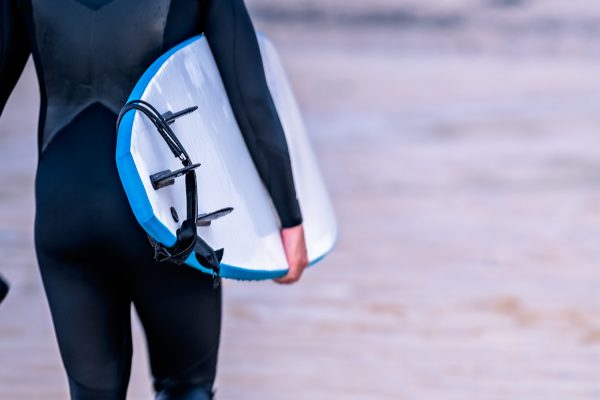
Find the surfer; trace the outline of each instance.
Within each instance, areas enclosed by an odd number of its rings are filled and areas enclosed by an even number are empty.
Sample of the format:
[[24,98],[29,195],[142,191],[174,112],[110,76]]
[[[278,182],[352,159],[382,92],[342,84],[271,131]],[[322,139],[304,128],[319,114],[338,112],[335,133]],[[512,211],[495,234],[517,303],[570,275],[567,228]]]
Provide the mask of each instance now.
[[297,201],[285,137],[266,83],[255,32],[243,0],[28,0],[0,0],[0,114],[29,57],[32,53],[40,85],[41,101],[38,138],[39,158],[35,184],[36,194],[35,243],[36,252],[72,399],[125,399],[130,372],[132,349],[130,309],[133,303],[144,327],[157,399],[211,399],[219,343],[221,316],[221,287],[213,288],[212,277],[197,270],[155,262],[145,234],[132,215],[115,167],[115,122],[117,114],[140,75],[163,52],[187,38],[203,32],[207,37],[242,134],[281,220],[281,237],[291,271],[277,282],[290,284],[298,280],[307,262],[301,212]]

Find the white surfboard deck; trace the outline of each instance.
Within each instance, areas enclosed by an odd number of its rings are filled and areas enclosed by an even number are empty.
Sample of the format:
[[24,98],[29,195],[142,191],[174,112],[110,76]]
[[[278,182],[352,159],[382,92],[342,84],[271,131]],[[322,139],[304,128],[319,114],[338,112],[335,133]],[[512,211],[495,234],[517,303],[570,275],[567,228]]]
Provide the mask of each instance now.
[[[270,279],[285,275],[288,267],[280,237],[280,223],[270,197],[259,176],[235,119],[207,40],[204,36],[196,36],[171,49],[152,64],[140,79],[128,100],[146,100],[162,113],[169,111],[176,112],[192,106],[198,106],[198,110],[177,119],[171,127],[187,151],[193,163],[203,164],[196,170],[198,187],[198,213],[210,212],[225,207],[234,207],[233,213],[212,222],[211,226],[198,228],[198,234],[214,249],[225,248],[221,266],[221,277],[247,280]],[[174,206],[182,221],[186,214],[185,181],[178,177],[173,185],[156,190],[151,186],[150,175],[168,169],[173,171],[182,168],[181,162],[174,157],[152,123],[139,112],[129,111],[123,118],[118,131],[117,152],[117,166],[126,193],[136,218],[150,236],[169,247],[176,242],[176,231],[180,224],[174,220],[170,208]],[[264,35],[259,34],[258,38],[268,84],[286,135],[297,193],[302,213],[310,266],[319,261],[333,248],[337,235],[335,215],[300,115],[298,107],[275,48]],[[212,272],[200,265],[193,254],[185,262],[189,265],[208,273]]]

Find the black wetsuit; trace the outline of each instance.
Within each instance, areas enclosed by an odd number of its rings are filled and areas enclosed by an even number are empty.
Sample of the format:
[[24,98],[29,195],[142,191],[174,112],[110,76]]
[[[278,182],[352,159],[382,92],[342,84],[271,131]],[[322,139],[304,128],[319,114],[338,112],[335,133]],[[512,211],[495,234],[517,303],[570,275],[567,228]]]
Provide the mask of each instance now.
[[214,289],[211,277],[191,268],[156,262],[145,234],[135,220],[123,191],[115,166],[116,115],[144,70],[164,51],[193,35],[205,33],[222,76],[234,113],[259,172],[272,198],[284,228],[301,223],[285,138],[266,83],[254,30],[242,0],[0,0],[0,114],[21,72],[29,54],[33,55],[41,89],[41,108],[39,124],[39,160],[36,178],[35,245],[64,365],[68,373],[71,396],[76,399],[120,399],[125,397],[130,370],[131,351],[130,306],[135,306],[145,330],[157,396],[161,399],[208,399],[215,375],[221,316],[221,289]]

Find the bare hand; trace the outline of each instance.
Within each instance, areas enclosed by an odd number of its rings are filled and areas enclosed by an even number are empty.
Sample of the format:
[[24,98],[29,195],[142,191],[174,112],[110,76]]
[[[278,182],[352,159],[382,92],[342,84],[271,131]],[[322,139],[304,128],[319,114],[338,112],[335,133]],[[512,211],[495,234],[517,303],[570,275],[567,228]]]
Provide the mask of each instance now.
[[301,224],[297,226],[288,228],[281,229],[281,237],[289,268],[288,274],[281,278],[275,279],[274,281],[281,284],[291,284],[297,282],[300,278],[304,270],[308,264],[308,259],[304,234],[303,225]]

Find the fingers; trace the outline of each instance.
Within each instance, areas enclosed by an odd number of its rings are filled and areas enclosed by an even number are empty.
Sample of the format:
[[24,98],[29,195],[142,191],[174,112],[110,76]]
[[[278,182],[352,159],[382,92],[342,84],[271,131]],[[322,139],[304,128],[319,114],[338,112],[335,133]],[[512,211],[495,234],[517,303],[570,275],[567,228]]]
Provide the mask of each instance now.
[[292,284],[300,280],[302,274],[308,263],[308,260],[305,259],[300,261],[300,263],[289,269],[288,273],[282,278],[274,279],[275,282],[281,284]]
[[288,285],[295,283],[300,280],[300,276],[292,276],[289,274],[281,278],[275,279],[274,280],[275,282],[279,284]]

